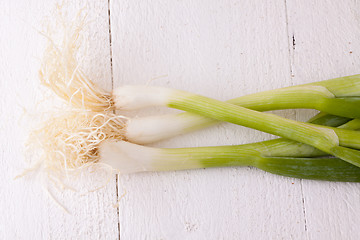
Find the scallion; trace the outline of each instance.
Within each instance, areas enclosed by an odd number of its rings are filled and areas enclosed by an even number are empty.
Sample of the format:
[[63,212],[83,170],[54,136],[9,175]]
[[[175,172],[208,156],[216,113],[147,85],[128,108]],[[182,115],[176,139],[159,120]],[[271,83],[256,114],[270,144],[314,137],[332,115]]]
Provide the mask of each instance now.
[[[253,166],[268,172],[284,176],[307,179],[333,181],[360,182],[360,168],[336,158],[328,157],[309,158],[291,157],[281,157],[271,156],[271,150],[274,145],[279,144],[275,140],[267,143],[265,149],[263,144],[252,144],[236,146],[203,147],[193,148],[164,149],[147,147],[122,141],[118,142],[108,141],[102,144],[100,148],[100,161],[109,165],[125,174],[138,172],[151,171],[165,171],[217,167]],[[269,156],[263,156],[262,151],[267,153]]]
[[214,119],[228,122],[252,128],[269,133],[310,145],[327,153],[335,156],[357,166],[360,166],[360,156],[358,151],[350,148],[353,142],[346,141],[342,141],[343,138],[352,135],[352,137],[356,136],[358,132],[338,132],[333,129],[299,122],[292,120],[283,118],[273,114],[259,112],[242,107],[229,103],[223,102],[199,95],[183,91],[159,87],[141,86],[127,86],[117,90],[115,102],[115,106],[120,109],[123,108],[128,110],[157,105],[170,107],[205,116]]

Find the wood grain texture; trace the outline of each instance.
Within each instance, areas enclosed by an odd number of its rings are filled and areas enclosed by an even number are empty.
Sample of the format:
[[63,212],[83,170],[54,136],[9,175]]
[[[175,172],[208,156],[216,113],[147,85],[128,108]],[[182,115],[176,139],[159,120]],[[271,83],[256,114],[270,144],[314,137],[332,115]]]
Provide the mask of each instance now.
[[[298,83],[315,81],[359,73],[360,60],[360,47],[359,43],[360,33],[360,2],[351,0],[339,2],[335,1],[299,1],[287,1],[289,21],[289,38],[291,54],[293,77],[293,83]],[[307,225],[307,239],[360,239],[360,234],[358,227],[360,223],[359,205],[360,185],[352,183],[338,183],[303,181],[304,200]]]
[[[321,182],[291,179],[268,174],[253,168],[206,169],[160,173],[146,173],[122,176],[119,181],[120,194],[125,193],[120,203],[119,216],[113,205],[117,199],[116,178],[112,179],[106,187],[97,192],[83,195],[69,191],[55,192],[57,199],[70,211],[70,215],[61,210],[43,190],[41,185],[32,177],[13,181],[24,166],[23,145],[33,117],[31,113],[24,113],[24,109],[47,111],[61,103],[55,100],[46,106],[38,80],[39,59],[45,46],[45,39],[37,32],[44,17],[52,14],[56,0],[16,1],[0,1],[0,44],[2,48],[0,56],[0,168],[0,239],[119,239],[153,239],[359,239],[359,184]],[[346,75],[359,73],[360,6],[358,1],[301,1],[297,0],[277,1],[226,0],[222,1],[147,1],[110,0],[110,20],[107,0],[90,1],[86,4],[79,0],[66,2],[64,10],[74,13],[84,5],[89,14],[90,22],[85,31],[89,46],[82,68],[93,80],[108,90],[112,89],[110,51],[113,59],[114,87],[124,84],[151,84],[184,89],[223,100],[259,91]],[[160,147],[206,146],[244,143],[269,139],[267,134],[228,124],[218,126],[154,144]],[[75,185],[80,188],[89,189],[102,183],[103,173],[88,176]],[[315,111],[282,111],[283,116],[305,121]],[[161,108],[123,114],[137,116],[176,111]],[[111,24],[111,37],[109,30],[109,19]],[[113,45],[110,49],[110,36]]]
[[[12,180],[25,166],[24,158],[22,154],[26,133],[23,128],[28,128],[35,114],[41,113],[24,113],[24,109],[35,109],[47,112],[54,106],[51,100],[45,99],[39,86],[38,73],[41,57],[45,47],[45,38],[36,30],[42,30],[42,21],[45,16],[54,17],[55,1],[13,1],[7,0],[0,3],[0,28],[1,34],[0,43],[2,47],[0,61],[0,115],[1,119],[0,126],[1,137],[0,142],[0,181],[1,185],[0,192],[0,239],[118,239],[118,224],[117,209],[112,206],[116,201],[116,187],[115,178],[104,188],[97,192],[83,195],[69,191],[59,192],[53,192],[57,199],[71,212],[66,213],[56,205],[54,201],[50,199],[34,176],[18,180]],[[70,1],[64,5],[64,11],[71,15],[77,13],[81,7],[85,7],[89,14],[90,23],[85,31],[90,50],[83,63],[84,71],[97,83],[110,90],[112,84],[111,77],[108,14],[108,0],[96,0],[86,5],[81,1]],[[90,176],[75,184],[78,188],[89,188],[99,183],[104,175],[98,173]],[[36,108],[37,104],[46,108]],[[42,102],[43,99],[50,102]]]
[[[165,86],[187,90],[224,100],[245,94],[291,85],[290,63],[285,3],[277,1],[237,1],[233,0],[221,1],[121,1],[110,1],[110,6],[113,59],[114,88],[125,84],[148,84]],[[120,204],[120,235],[123,239],[306,239],[301,186],[299,180],[274,176],[252,168],[227,168],[161,173],[147,173],[121,177],[119,188],[126,193]],[[154,146],[173,147],[236,144],[269,139],[269,135],[232,125],[221,125],[216,127],[162,142]],[[156,114],[167,110],[154,109],[150,111],[132,113],[135,115]],[[294,111],[285,111],[283,115],[289,117],[294,116]]]

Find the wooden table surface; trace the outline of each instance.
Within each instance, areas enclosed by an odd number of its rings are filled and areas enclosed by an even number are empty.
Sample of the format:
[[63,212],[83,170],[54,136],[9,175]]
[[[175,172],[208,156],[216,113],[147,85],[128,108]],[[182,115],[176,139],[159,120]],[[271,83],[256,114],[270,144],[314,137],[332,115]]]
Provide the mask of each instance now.
[[[26,165],[22,154],[31,116],[54,108],[53,96],[44,97],[39,85],[38,72],[46,40],[39,32],[46,16],[50,22],[55,5],[53,0],[16,1],[4,0],[0,2],[0,133],[0,239],[120,239],[124,240],[151,239],[319,239],[360,239],[360,184],[302,180],[276,176],[253,168],[240,167],[156,173],[144,173],[118,177],[114,176],[106,186],[99,191],[87,193],[64,190],[51,193],[70,213],[60,208],[45,190],[34,174],[18,180],[13,179]],[[84,33],[88,42],[86,57],[82,63],[83,70],[97,84],[108,90],[126,84],[150,84],[187,90],[222,100],[260,91],[359,73],[360,55],[360,2],[355,0],[333,1],[270,0],[266,1],[240,0],[207,1],[175,0],[134,1],[130,0],[98,0],[85,3],[81,0],[64,3],[64,10],[76,13],[81,7],[85,7],[89,21]],[[269,135],[230,124],[224,124],[154,144],[159,147],[209,146],[246,143],[270,139]],[[290,110],[279,113],[285,117],[300,120],[307,120],[315,112],[308,110]],[[76,183],[80,189],[102,181],[103,173],[94,173]],[[140,115],[168,112],[162,108],[128,114]]]

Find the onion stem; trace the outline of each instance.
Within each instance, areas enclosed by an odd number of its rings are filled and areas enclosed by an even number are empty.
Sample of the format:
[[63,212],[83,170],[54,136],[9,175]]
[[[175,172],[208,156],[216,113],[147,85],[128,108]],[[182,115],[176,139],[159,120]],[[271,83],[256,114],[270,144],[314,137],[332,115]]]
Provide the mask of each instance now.
[[[265,111],[285,109],[306,108],[316,109],[333,115],[342,116],[350,118],[360,118],[360,113],[359,109],[360,99],[356,96],[360,96],[360,75],[349,76],[302,85],[278,89],[252,94],[229,100],[227,102],[257,111]],[[158,122],[163,126],[167,126],[166,131],[159,129],[159,135],[152,129],[139,132],[133,131],[134,135],[129,134],[129,141],[136,143],[145,144],[158,141],[211,126],[220,122],[218,120],[188,112],[160,117],[147,117],[140,121],[134,120],[129,122],[129,128],[137,129],[140,124],[149,122],[153,123]],[[157,105],[161,105],[163,99],[168,97],[168,91],[161,91],[161,88],[157,88],[157,93],[149,93],[153,96],[147,96],[148,87],[144,86],[126,86],[114,90],[113,95],[115,108],[124,110],[129,109],[133,109]],[[130,102],[136,102],[135,106]],[[127,98],[123,99],[125,93]],[[134,141],[133,139],[139,140],[139,142]]]
[[[202,147],[194,148],[186,148],[164,149],[147,147],[121,141],[117,142],[109,141],[105,141],[100,148],[100,154],[101,162],[108,164],[119,171],[124,174],[148,171],[163,171],[193,169],[216,167],[253,166],[265,171],[279,175],[305,179],[333,181],[360,182],[360,168],[336,158],[328,157],[309,158],[289,157],[281,157],[273,156],[272,148],[278,146],[284,149],[284,144],[287,140],[283,141],[268,141],[266,145],[262,143],[250,144],[235,146]],[[287,142],[292,149],[294,143]]]
[[[354,147],[351,145],[347,145],[349,141],[342,141],[344,134],[329,128],[314,125],[283,118],[273,114],[263,113],[217,100],[183,91],[164,88],[138,86],[129,86],[117,91],[118,95],[118,99],[122,98],[122,102],[115,100],[115,106],[120,107],[123,105],[125,109],[134,108],[134,109],[152,105],[161,105],[205,116],[205,117],[228,122],[252,128],[296,141],[312,146],[331,155],[338,157],[356,166],[360,166],[360,157],[359,152],[347,147]],[[358,133],[349,131],[345,134],[357,135]],[[146,87],[146,95],[142,94]]]
[[[215,167],[253,166],[268,172],[279,175],[304,179],[351,182],[360,182],[360,168],[336,158],[328,157],[327,154],[311,146],[283,138],[254,143],[235,146],[230,146],[187,148],[166,149],[146,147],[125,142],[104,141],[99,148],[100,156],[100,162],[105,163],[118,170],[122,173],[131,173],[149,171],[163,171],[193,169]],[[349,121],[349,119],[328,114],[320,113],[308,121],[315,124],[337,127],[349,130],[357,126],[350,122],[359,122],[357,119]]]

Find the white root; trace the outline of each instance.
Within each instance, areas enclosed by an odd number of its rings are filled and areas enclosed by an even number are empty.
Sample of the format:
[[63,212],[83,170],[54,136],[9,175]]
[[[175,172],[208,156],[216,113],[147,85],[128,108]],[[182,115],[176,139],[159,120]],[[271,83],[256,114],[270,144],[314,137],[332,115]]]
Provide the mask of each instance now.
[[123,117],[108,113],[104,114],[87,111],[72,111],[66,113],[61,116],[53,117],[45,122],[42,127],[32,132],[29,139],[28,147],[31,152],[37,153],[36,157],[41,163],[41,168],[60,179],[68,174],[93,165],[99,161],[99,152],[98,148],[101,143],[106,140],[120,140],[124,139],[124,129],[127,120]]
[[59,5],[54,18],[55,22],[50,21],[45,33],[41,33],[48,39],[47,45],[42,60],[41,69],[38,73],[42,84],[51,89],[53,92],[76,108],[88,109],[96,111],[112,110],[114,105],[110,94],[93,83],[84,73],[81,69],[81,62],[78,58],[80,47],[87,44],[81,33],[85,25],[86,16],[81,10],[73,21],[66,20]]

